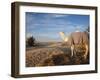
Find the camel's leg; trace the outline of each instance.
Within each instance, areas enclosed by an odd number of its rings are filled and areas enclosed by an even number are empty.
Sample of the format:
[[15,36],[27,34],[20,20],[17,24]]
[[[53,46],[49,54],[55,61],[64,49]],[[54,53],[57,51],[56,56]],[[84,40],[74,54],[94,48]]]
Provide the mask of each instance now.
[[71,57],[73,57],[74,53],[74,46],[72,44],[71,49]]
[[86,59],[88,54],[88,46],[89,45],[85,44],[86,50],[84,57],[84,59]]

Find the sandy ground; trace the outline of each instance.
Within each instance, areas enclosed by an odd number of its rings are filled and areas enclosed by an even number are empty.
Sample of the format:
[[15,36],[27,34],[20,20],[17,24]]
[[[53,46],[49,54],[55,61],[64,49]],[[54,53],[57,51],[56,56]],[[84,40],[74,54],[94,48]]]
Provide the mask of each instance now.
[[82,64],[88,64],[89,62],[88,58],[87,60],[84,60],[82,57],[82,55],[71,57],[71,52],[70,47],[62,44],[63,43],[57,43],[59,44],[56,43],[52,43],[54,44],[49,45],[51,44],[43,46],[39,46],[28,48],[26,50],[26,67],[30,67],[43,66],[51,66],[66,65],[75,65],[79,64],[77,65]]

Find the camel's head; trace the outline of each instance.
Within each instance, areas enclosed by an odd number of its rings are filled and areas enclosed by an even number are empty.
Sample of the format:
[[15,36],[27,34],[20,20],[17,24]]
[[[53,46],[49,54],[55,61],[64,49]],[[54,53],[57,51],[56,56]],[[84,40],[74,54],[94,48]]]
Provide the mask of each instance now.
[[60,35],[65,35],[65,33],[63,32],[59,32]]
[[60,35],[64,42],[67,42],[68,41],[68,37],[64,35],[66,34],[63,32],[59,32]]

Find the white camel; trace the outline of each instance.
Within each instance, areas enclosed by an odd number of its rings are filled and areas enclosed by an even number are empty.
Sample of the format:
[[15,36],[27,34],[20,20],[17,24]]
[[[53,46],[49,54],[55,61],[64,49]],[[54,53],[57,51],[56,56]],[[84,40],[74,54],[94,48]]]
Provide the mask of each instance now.
[[64,32],[59,32],[60,35],[63,41],[66,42],[68,41],[68,36],[66,36]]

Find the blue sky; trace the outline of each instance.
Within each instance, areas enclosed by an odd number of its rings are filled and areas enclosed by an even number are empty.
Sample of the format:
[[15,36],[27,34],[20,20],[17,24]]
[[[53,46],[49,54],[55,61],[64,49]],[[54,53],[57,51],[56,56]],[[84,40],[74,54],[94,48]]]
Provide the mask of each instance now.
[[49,41],[61,41],[61,39],[59,33],[59,32],[63,31],[61,32],[65,32],[66,35],[69,35],[70,33],[75,31],[77,26],[80,30],[80,31],[84,31],[89,25],[89,16],[87,15],[77,15],[65,14],[61,14],[45,13],[40,13],[26,12],[26,36],[33,35],[37,41],[44,41],[42,42]]

